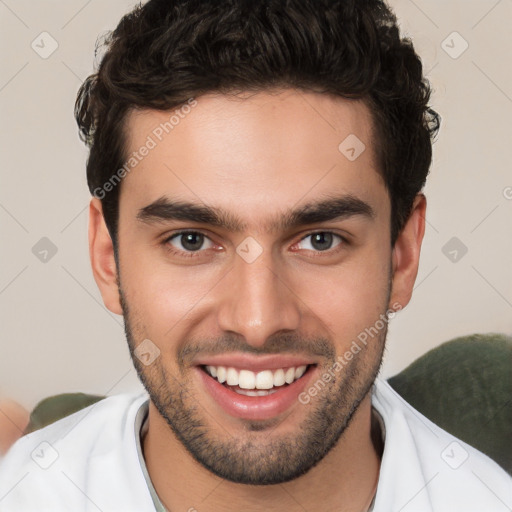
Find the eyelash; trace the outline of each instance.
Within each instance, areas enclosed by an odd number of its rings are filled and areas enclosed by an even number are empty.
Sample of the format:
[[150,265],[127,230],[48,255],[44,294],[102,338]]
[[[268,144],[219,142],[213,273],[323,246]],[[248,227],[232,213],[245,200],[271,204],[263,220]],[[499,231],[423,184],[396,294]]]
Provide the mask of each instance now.
[[[198,234],[203,236],[207,239],[211,241],[209,237],[200,231],[186,230],[178,231],[165,238],[162,242],[168,252],[169,252],[173,255],[188,258],[198,257],[196,255],[205,251],[201,249],[197,251],[183,251],[175,249],[169,242],[173,239],[182,235],[193,234]],[[307,238],[321,233],[324,234],[330,234],[340,239],[340,242],[333,249],[329,249],[325,251],[315,251],[315,257],[322,257],[323,254],[333,255],[343,248],[343,246],[349,245],[349,241],[341,235],[333,232],[323,230],[325,231],[317,231],[311,232],[302,237],[297,243],[301,242]]]
[[203,250],[193,251],[184,251],[178,250],[171,246],[169,242],[173,239],[177,238],[181,235],[194,234],[199,234],[204,236],[204,237],[210,239],[207,236],[199,231],[184,230],[180,231],[174,233],[168,237],[164,239],[162,243],[169,252],[174,255],[186,258],[190,258],[197,257],[196,255],[204,251]]

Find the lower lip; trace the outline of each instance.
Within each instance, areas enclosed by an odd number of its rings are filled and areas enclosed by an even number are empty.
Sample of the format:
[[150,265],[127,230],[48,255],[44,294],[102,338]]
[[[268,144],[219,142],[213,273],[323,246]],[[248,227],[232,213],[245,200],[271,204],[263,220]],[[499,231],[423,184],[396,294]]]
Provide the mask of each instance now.
[[203,383],[209,393],[212,397],[223,410],[232,416],[248,420],[263,420],[273,418],[289,409],[295,404],[299,403],[298,397],[304,389],[314,372],[315,367],[309,367],[304,375],[299,379],[291,384],[283,386],[273,393],[266,396],[248,396],[239,394],[221,384],[214,378],[209,375],[201,368],[197,367],[199,373]]

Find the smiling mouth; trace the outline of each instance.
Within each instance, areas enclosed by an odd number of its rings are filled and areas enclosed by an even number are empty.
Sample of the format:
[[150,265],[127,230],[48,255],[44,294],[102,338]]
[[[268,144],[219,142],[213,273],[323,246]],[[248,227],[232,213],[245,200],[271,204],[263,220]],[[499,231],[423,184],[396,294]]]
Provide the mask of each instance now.
[[202,370],[225,387],[241,395],[256,397],[268,396],[287,387],[300,379],[315,365],[314,364],[280,368],[273,370],[266,370],[255,372],[245,369],[238,369],[231,367],[222,366],[202,365]]

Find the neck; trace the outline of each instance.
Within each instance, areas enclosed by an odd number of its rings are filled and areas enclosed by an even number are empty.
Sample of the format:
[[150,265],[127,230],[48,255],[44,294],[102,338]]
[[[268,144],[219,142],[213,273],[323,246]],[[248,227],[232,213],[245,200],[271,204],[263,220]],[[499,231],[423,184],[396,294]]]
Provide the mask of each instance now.
[[285,508],[291,512],[309,510],[322,511],[333,510],[366,512],[374,495],[379,474],[381,451],[378,440],[380,434],[372,430],[370,394],[361,403],[348,427],[334,448],[313,468],[304,475],[292,481],[276,485],[256,486],[232,483],[216,476],[195,461],[178,440],[151,402],[149,409],[149,429],[142,442],[144,456],[151,480],[162,502],[169,511],[182,510],[197,510],[201,512],[227,512],[243,510],[250,512],[277,511]]

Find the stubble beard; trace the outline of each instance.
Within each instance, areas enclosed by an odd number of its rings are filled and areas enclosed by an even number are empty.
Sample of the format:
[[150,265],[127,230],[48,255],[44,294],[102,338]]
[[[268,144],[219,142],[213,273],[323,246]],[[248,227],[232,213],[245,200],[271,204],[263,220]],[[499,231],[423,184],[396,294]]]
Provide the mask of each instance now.
[[[236,434],[222,429],[217,421],[210,419],[204,408],[199,405],[193,389],[190,369],[179,365],[180,374],[172,375],[167,371],[160,356],[150,366],[145,366],[135,354],[136,342],[145,338],[143,323],[131,317],[131,312],[120,288],[120,294],[124,317],[126,335],[132,360],[138,375],[157,410],[186,449],[195,460],[218,477],[237,483],[253,485],[269,485],[283,483],[299,477],[317,465],[341,439],[359,406],[370,391],[380,369],[387,331],[387,325],[347,363],[337,372],[332,371],[337,357],[331,342],[325,339],[302,341],[301,347],[322,347],[325,361],[318,375],[334,372],[334,376],[308,405],[298,405],[309,408],[307,416],[296,428],[294,438],[289,434],[280,436],[272,432],[276,427],[276,421],[247,421],[243,431]],[[273,338],[272,347],[289,346],[288,342],[282,338]],[[228,344],[239,346],[239,342],[228,340]],[[132,332],[135,325],[140,333]]]

